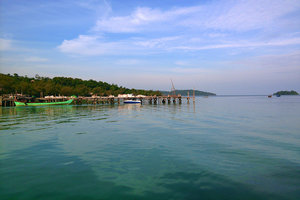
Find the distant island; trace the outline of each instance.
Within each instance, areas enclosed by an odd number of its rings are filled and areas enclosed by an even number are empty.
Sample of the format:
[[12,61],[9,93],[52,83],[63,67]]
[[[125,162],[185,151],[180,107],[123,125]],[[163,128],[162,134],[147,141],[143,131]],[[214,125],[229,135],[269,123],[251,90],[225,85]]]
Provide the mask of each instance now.
[[274,95],[278,95],[276,96],[281,95],[299,95],[296,91],[292,90],[290,91],[279,91],[273,94]]
[[[179,94],[183,96],[188,96],[188,92],[191,97],[193,94],[193,90],[191,89],[187,90],[175,90],[176,94]],[[195,90],[195,96],[215,96],[216,94],[208,92],[200,91],[199,90]],[[163,95],[168,95],[173,93],[170,91],[160,91]]]

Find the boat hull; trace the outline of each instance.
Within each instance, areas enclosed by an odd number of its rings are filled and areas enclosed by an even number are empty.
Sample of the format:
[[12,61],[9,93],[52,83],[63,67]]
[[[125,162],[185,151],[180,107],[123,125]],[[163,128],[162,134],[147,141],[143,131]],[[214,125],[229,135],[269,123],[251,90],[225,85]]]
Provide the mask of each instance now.
[[124,104],[141,104],[141,101],[137,100],[128,100],[124,101]]
[[56,105],[67,105],[73,102],[73,99],[69,99],[71,100],[60,102],[55,102],[39,103],[32,103],[18,102],[16,101],[14,102],[16,106],[41,106]]

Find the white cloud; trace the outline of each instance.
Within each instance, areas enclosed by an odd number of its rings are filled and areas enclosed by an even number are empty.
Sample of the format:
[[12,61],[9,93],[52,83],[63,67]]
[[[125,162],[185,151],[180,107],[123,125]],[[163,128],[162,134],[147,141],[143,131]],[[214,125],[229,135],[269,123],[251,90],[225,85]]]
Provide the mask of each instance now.
[[217,9],[218,12],[215,12],[206,19],[205,22],[201,21],[199,22],[192,19],[188,19],[187,24],[191,25],[195,25],[202,26],[204,25],[208,28],[223,30],[236,31],[244,31],[251,30],[268,26],[271,24],[277,24],[278,20],[285,15],[294,11],[300,8],[299,1],[295,0],[286,1],[284,0],[266,0],[262,1],[258,0],[243,0],[239,1],[226,1],[225,3],[208,7],[209,10]]
[[244,0],[240,1],[221,1],[203,5],[170,9],[165,11],[146,7],[138,7],[130,14],[126,16],[116,16],[106,17],[98,20],[93,30],[104,32],[113,32],[115,33],[130,32],[152,31],[161,28],[175,30],[178,26],[201,30],[209,28],[213,29],[235,31],[245,31],[259,28],[263,28],[271,24],[278,25],[278,21],[282,17],[300,8],[300,3],[296,0],[291,0],[287,1],[283,0],[266,0],[262,1],[258,0]]
[[218,42],[217,40],[212,44],[207,44],[207,42],[200,39],[197,42],[197,38],[189,38],[186,36],[177,36],[157,38],[152,39],[138,38],[130,38],[126,40],[117,41],[113,42],[105,41],[108,40],[104,37],[92,36],[85,35],[81,35],[77,38],[72,40],[64,40],[62,44],[58,48],[61,52],[68,53],[78,55],[87,55],[91,56],[100,55],[136,55],[157,53],[175,51],[199,51],[211,49],[248,48],[259,48],[277,46],[300,45],[300,38],[290,38],[284,39],[270,40],[266,42],[248,41],[240,40],[242,41],[236,41]]
[[159,16],[163,15],[162,14],[161,11],[157,10],[153,10],[149,8],[137,8],[131,15],[127,16],[109,17],[111,18],[105,19],[105,18],[98,21],[97,20],[96,26],[92,29],[97,31],[112,32],[133,32],[137,31],[139,26],[155,21],[159,20]]
[[169,37],[157,38],[148,40],[141,38],[130,38],[126,40],[121,40],[113,42],[109,42],[105,37],[91,36],[85,35],[81,35],[77,38],[72,40],[64,40],[62,44],[58,48],[61,52],[82,55],[87,55],[91,56],[100,55],[121,55],[126,54],[124,55],[139,54],[149,54],[169,48],[170,44],[179,39],[181,37]]
[[[208,3],[197,6],[171,8],[166,10],[144,7],[137,7],[130,15],[120,16],[116,15],[107,17],[107,16],[102,17],[96,22],[91,35],[80,35],[76,38],[71,40],[64,40],[59,48],[61,52],[82,55],[108,55],[152,53],[172,51],[197,51],[211,49],[240,48],[249,48],[279,46],[296,45],[300,45],[300,38],[290,33],[283,36],[270,36],[265,39],[264,32],[265,29],[272,30],[272,27],[287,25],[286,15],[300,9],[300,3],[295,0],[286,1],[282,0],[267,0],[263,1],[253,0],[243,1],[221,1]],[[249,35],[241,33],[244,31],[252,30],[262,29],[261,32]],[[125,33],[142,33],[143,37],[138,37]],[[116,36],[111,37],[110,33],[120,33]],[[121,33],[123,37],[118,37]],[[289,29],[286,26],[284,30]],[[270,33],[274,35],[278,33]]]
[[71,40],[64,40],[62,44],[58,47],[62,52],[74,54],[85,55],[96,55],[111,54],[115,54],[115,52],[119,52],[119,50],[123,48],[122,42],[107,42],[103,41],[101,37],[97,36],[80,35],[78,38]]
[[292,39],[287,39],[277,40],[265,42],[249,42],[241,41],[229,42],[222,44],[223,43],[218,44],[208,45],[198,45],[196,46],[192,44],[183,46],[178,46],[173,48],[173,49],[190,50],[200,50],[215,49],[234,48],[240,48],[259,47],[278,46],[295,45],[299,45],[300,43],[300,38],[290,38]]
[[[199,11],[203,8],[196,6],[195,7],[179,8],[166,11],[162,11],[158,9],[154,9],[146,7],[139,7],[134,10],[130,15],[126,16],[115,16],[98,20],[93,30],[97,31],[108,32],[137,32],[142,30],[142,28],[149,24],[165,22],[173,20],[181,16],[188,15]],[[150,29],[154,28],[152,25]]]

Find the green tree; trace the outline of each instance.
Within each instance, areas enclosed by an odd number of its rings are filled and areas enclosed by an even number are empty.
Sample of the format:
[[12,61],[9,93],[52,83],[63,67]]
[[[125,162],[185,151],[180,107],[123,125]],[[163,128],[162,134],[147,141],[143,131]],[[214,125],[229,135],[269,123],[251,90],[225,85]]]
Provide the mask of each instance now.
[[92,80],[84,80],[76,78],[64,77],[53,77],[55,78],[42,77],[36,74],[35,78],[31,78],[26,76],[20,76],[16,73],[13,75],[0,73],[0,94],[7,94],[16,92],[39,97],[41,92],[45,95],[56,95],[60,94],[65,95],[71,95],[88,96],[94,94],[106,96],[112,94],[116,96],[119,94],[128,94],[132,93],[136,95],[138,94],[151,95],[160,95],[160,92],[158,91],[129,89],[124,87],[120,87],[115,84],[110,84],[105,82]]

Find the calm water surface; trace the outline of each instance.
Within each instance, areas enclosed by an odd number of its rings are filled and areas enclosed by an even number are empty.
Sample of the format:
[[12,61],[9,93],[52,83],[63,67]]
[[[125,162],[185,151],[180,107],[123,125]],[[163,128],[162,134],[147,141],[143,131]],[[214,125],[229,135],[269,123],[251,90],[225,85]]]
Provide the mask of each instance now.
[[249,96],[247,97],[224,97],[196,98],[196,104],[168,105],[97,105],[37,107],[24,107],[0,108],[0,199],[142,199],[167,199],[178,200],[201,199],[300,199],[300,97],[290,97],[270,98],[259,96]]

